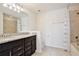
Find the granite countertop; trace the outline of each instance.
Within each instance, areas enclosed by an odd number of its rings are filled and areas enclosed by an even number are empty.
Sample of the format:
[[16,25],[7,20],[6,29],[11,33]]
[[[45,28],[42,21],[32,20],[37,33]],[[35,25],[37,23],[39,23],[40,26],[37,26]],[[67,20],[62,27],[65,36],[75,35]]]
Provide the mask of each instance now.
[[29,37],[37,34],[33,33],[28,33],[30,34],[23,33],[19,33],[21,34],[14,35],[7,37],[0,37],[0,44],[12,41],[21,39],[22,38]]

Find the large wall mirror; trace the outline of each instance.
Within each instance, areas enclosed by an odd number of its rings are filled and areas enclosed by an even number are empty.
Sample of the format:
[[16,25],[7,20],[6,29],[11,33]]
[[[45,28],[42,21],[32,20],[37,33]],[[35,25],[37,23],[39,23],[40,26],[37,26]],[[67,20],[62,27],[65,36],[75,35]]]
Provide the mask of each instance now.
[[[17,33],[23,30],[23,28],[22,26],[26,26],[24,28],[26,27],[27,29],[27,26],[24,25],[27,25],[28,21],[27,23],[28,15],[28,14],[22,11],[23,12],[18,12],[3,6],[4,5],[0,4],[0,34],[3,33]],[[25,24],[23,23],[25,20]]]
[[6,33],[16,33],[17,31],[17,22],[18,18],[17,17],[13,17],[13,16],[7,14],[3,14],[3,32]]

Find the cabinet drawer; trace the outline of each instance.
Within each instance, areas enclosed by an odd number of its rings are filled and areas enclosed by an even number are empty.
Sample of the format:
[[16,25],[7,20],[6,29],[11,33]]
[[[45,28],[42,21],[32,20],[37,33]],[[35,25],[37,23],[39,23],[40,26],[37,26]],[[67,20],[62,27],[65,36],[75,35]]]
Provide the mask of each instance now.
[[22,56],[24,54],[24,50],[22,49],[18,50],[16,52],[12,52],[12,56]]
[[29,50],[25,52],[24,55],[27,56],[31,56],[32,54],[31,55],[31,50]]
[[7,43],[0,44],[0,51],[6,50],[7,49],[11,49],[12,45],[11,42],[7,42]]
[[31,37],[32,40],[36,40],[36,36],[37,35]]
[[21,45],[23,44],[23,40],[22,39],[18,39],[20,40],[12,41],[12,46],[16,46]]
[[10,50],[8,49],[6,50],[4,50],[0,52],[0,56],[10,56]]
[[29,37],[27,38],[25,38],[25,43],[30,42],[31,42],[31,39],[33,38]]
[[31,46],[27,46],[29,47],[25,47],[25,51],[31,50]]
[[20,46],[16,46],[12,48],[12,52],[15,53],[20,50],[23,49],[23,46],[19,45]]
[[27,42],[26,44],[25,42],[25,47],[31,46],[31,42]]
[[33,38],[32,43],[32,54],[35,52],[36,48],[36,36],[31,37]]
[[10,49],[14,46],[22,45],[23,44],[23,40],[18,40],[9,42],[1,44],[0,45],[0,51],[7,50],[5,49]]

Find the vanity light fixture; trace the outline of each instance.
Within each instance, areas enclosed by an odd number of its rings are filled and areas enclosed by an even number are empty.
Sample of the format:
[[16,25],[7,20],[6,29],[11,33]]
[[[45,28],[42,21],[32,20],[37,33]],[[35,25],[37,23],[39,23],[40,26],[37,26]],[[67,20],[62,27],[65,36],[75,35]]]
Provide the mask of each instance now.
[[22,8],[23,7],[18,4],[12,3],[4,3],[3,6],[15,11],[17,11],[19,13],[20,12],[25,10]]
[[24,11],[23,7],[22,9],[21,7],[21,11]]
[[16,11],[19,13],[20,11],[21,10]]
[[17,5],[16,7],[17,9],[21,9],[20,6]]
[[16,7],[15,9],[14,7],[14,11],[17,11]]
[[3,4],[4,7],[8,7],[8,5],[7,4]]
[[16,7],[16,5],[14,4],[11,5],[14,7]]
[[13,9],[13,7],[11,6],[9,6],[9,9]]

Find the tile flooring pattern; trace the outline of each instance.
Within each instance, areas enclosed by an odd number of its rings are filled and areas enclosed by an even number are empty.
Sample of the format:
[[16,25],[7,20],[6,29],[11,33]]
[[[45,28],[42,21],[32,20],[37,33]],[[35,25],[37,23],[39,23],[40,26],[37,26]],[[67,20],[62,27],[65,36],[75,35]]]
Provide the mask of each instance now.
[[42,52],[43,53],[37,53],[37,52],[32,55],[33,56],[70,56],[70,53],[66,51],[65,51],[62,49],[50,47],[45,47]]
[[79,56],[79,49],[77,48],[75,47],[77,46],[71,45],[71,55],[74,56]]
[[71,51],[69,52],[62,49],[50,47],[45,47],[41,53],[36,52],[31,56],[79,56],[79,52],[77,48],[74,47],[74,45],[71,45]]

